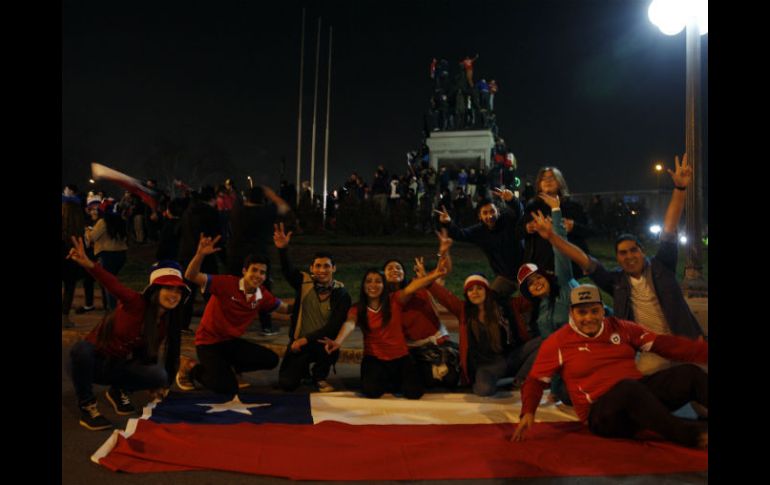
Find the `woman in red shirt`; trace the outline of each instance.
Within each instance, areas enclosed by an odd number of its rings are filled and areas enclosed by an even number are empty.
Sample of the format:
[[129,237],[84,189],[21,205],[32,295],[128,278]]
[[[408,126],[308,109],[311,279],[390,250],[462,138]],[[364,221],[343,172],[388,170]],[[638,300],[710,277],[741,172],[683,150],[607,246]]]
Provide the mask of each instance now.
[[424,394],[424,385],[413,358],[409,353],[402,323],[402,315],[403,307],[415,291],[428,285],[446,274],[446,269],[440,265],[437,269],[426,276],[415,279],[405,288],[392,293],[385,291],[385,278],[382,272],[375,268],[367,270],[362,281],[359,302],[350,309],[347,320],[343,325],[335,340],[324,338],[325,349],[329,354],[340,348],[343,341],[358,325],[364,334],[364,355],[361,365],[362,394],[370,398],[380,398],[385,392],[400,393],[409,399],[418,399]]
[[[92,387],[94,383],[110,386],[104,395],[117,414],[126,415],[136,413],[128,395],[133,391],[149,389],[152,398],[160,399],[167,394],[178,367],[181,343],[180,329],[181,309],[179,304],[190,291],[183,281],[180,265],[173,261],[161,261],[153,265],[149,285],[140,293],[125,287],[110,273],[86,256],[82,238],[74,238],[68,258],[83,267],[119,301],[118,306],[101,321],[85,338],[74,345],[70,351],[72,378],[81,411],[80,424],[90,430],[108,429],[114,425],[99,412]],[[158,359],[160,353],[165,353],[165,363],[159,363]],[[165,341],[165,352],[160,351]]]

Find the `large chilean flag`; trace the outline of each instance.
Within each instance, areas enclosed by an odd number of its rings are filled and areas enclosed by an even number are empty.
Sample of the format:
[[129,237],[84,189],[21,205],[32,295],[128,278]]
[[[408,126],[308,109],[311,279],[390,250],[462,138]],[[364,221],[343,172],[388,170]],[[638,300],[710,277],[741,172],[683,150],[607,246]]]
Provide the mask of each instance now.
[[708,454],[655,439],[645,441],[604,439],[591,435],[569,409],[543,403],[537,414],[538,421],[522,442],[509,442],[521,405],[518,393],[494,400],[461,393],[428,394],[416,402],[388,395],[378,400],[365,399],[349,392],[305,395],[242,395],[239,400],[227,402],[212,395],[172,395],[159,404],[148,404],[141,419],[130,419],[125,431],[115,431],[91,459],[112,470],[134,473],[202,469],[231,471],[304,480],[403,480],[647,474],[707,471]]

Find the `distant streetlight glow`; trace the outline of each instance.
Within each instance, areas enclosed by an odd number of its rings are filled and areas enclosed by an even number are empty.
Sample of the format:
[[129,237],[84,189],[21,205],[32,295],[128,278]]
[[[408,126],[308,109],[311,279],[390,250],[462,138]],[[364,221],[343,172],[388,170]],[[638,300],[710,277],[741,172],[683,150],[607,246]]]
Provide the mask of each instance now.
[[655,169],[657,172],[661,172],[663,169],[663,168],[662,164],[659,163],[655,165]]
[[686,244],[687,242],[687,237],[685,235],[681,235],[679,239],[681,244]]
[[95,184],[95,180],[93,179],[89,179],[89,183],[91,184]]
[[655,224],[655,225],[650,226],[649,231],[654,234],[656,234],[656,235],[660,233],[662,229],[660,225]]

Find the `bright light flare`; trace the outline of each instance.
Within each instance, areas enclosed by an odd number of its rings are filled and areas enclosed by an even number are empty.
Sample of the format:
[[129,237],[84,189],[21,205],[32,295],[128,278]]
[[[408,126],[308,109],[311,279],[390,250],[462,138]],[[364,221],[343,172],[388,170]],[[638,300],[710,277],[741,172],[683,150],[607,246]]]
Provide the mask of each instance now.
[[658,234],[660,233],[662,229],[660,225],[656,224],[650,226],[649,231],[654,234]]
[[700,33],[702,36],[708,32],[708,0],[653,0],[648,9],[648,16],[651,22],[659,28],[664,34],[673,36],[681,32],[686,26],[689,19],[694,17]]
[[681,235],[679,239],[680,243],[684,245],[685,244],[687,243],[687,237],[685,235]]

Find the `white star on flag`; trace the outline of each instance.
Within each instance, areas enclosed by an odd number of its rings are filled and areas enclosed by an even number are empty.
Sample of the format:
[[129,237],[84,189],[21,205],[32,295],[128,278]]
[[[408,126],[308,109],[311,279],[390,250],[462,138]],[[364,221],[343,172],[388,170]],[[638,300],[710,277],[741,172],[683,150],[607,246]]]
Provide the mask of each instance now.
[[270,406],[270,403],[243,404],[236,395],[233,400],[223,403],[210,403],[196,404],[199,406],[207,406],[212,408],[206,411],[206,414],[230,411],[248,415],[253,415],[249,409],[250,408]]

